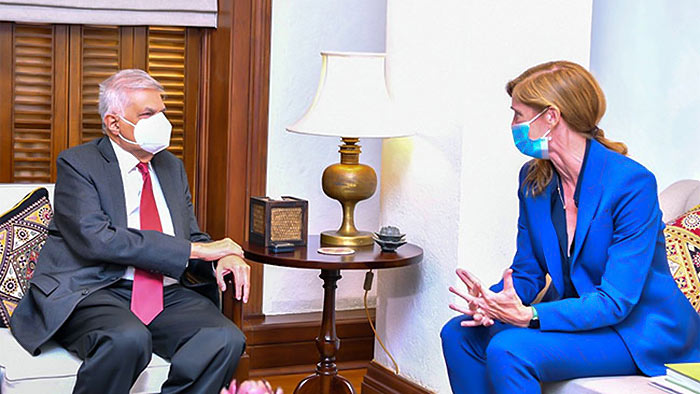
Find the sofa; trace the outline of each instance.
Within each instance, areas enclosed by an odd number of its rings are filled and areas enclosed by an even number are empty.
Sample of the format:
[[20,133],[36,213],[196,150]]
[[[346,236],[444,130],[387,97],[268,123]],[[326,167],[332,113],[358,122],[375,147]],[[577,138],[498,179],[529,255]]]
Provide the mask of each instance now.
[[[42,346],[40,355],[33,357],[21,347],[12,335],[8,328],[0,328],[0,393],[4,394],[23,393],[21,394],[71,393],[75,383],[77,372],[81,364],[81,360],[52,341]],[[167,379],[170,366],[169,362],[153,353],[151,361],[135,383],[130,392],[134,394],[139,393],[159,393],[163,382]],[[39,187],[45,187],[49,193],[49,202],[53,199],[54,184],[0,184],[0,214],[4,213],[10,209],[26,195]],[[247,369],[239,367],[235,375],[239,379],[247,379]],[[235,323],[241,326],[240,315]]]
[[[558,382],[543,383],[543,393],[550,394],[579,394],[583,393],[628,394],[662,393],[659,389],[652,387],[649,383],[650,378],[640,375],[631,375],[631,376],[597,377],[581,378]],[[660,205],[663,215],[663,220],[666,224],[687,212],[692,208],[700,204],[700,181],[694,180],[682,180],[673,184],[660,193],[659,198]]]

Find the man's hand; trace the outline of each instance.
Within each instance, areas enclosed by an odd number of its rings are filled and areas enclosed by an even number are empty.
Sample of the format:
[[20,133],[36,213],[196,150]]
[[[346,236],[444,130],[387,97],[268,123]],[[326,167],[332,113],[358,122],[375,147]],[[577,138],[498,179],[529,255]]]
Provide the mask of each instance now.
[[196,242],[191,244],[191,248],[190,259],[201,259],[207,261],[211,261],[218,260],[229,255],[237,255],[243,257],[243,251],[240,246],[229,238],[225,238],[220,240],[206,243]]
[[235,287],[235,296],[237,300],[243,300],[244,303],[247,303],[249,295],[250,281],[250,267],[239,255],[229,255],[219,259],[216,268],[216,279],[219,287],[222,292],[226,290],[226,285],[223,277],[229,273],[233,273],[233,283]]

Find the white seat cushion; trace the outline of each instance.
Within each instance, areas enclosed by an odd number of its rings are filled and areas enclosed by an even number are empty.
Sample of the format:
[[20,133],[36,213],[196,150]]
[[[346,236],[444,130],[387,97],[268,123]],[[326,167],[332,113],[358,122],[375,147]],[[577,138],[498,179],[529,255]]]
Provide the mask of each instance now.
[[649,384],[650,378],[640,375],[630,375],[626,376],[595,377],[574,379],[565,381],[544,383],[542,392],[546,394],[658,394],[661,392]]
[[0,215],[11,209],[16,204],[22,200],[22,198],[34,190],[40,187],[46,188],[49,194],[49,201],[53,207],[53,197],[55,186],[55,184],[8,184],[0,183]]
[[[77,372],[81,364],[81,360],[54,342],[50,342],[43,346],[40,356],[33,357],[19,345],[7,328],[0,328],[0,375],[3,379],[0,383],[0,393],[6,394],[19,393],[25,394],[64,393],[71,393],[75,383]],[[145,371],[141,374],[130,392],[134,394],[139,393],[159,393],[162,385],[167,378],[170,367],[169,363],[154,353],[151,360]]]
[[[24,394],[71,393],[75,383],[77,372],[82,362],[77,357],[52,341],[41,347],[42,352],[39,356],[33,357],[20,346],[7,328],[0,328],[0,393],[5,394],[20,393]],[[169,363],[154,353],[151,361],[132,388],[131,393],[159,393],[162,385],[167,378],[170,367]],[[0,184],[0,215],[8,210],[26,195],[38,187],[44,187],[48,189],[50,202],[53,203],[54,184]]]
[[663,216],[663,221],[666,223],[682,215],[700,203],[700,181],[696,180],[680,180],[671,185],[661,192],[659,196],[659,201]]

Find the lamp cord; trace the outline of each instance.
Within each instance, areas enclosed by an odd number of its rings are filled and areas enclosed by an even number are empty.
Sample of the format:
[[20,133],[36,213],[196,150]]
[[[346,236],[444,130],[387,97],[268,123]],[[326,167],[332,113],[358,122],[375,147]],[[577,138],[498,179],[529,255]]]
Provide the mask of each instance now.
[[373,274],[372,270],[369,270],[366,274],[365,278],[364,289],[364,306],[367,318],[371,328],[375,336],[381,347],[391,360],[393,364],[396,376],[399,374],[399,367],[396,361],[392,355],[388,350],[384,344],[381,338],[377,332],[371,318],[368,307],[367,299],[368,293],[371,289]]

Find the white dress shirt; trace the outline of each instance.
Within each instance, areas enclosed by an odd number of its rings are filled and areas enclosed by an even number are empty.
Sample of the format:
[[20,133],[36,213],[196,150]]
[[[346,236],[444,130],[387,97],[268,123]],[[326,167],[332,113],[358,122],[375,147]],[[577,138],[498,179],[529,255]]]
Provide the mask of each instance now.
[[[139,160],[130,153],[126,151],[111,139],[109,139],[116,155],[124,188],[124,193],[127,218],[127,227],[140,230],[140,202],[143,185],[143,178],[137,167]],[[159,216],[163,233],[174,236],[174,229],[171,216],[157,176],[150,162],[148,164],[154,197]],[[129,265],[122,279],[133,280],[134,272],[134,267]],[[163,275],[163,285],[167,286],[178,283],[176,279]]]

